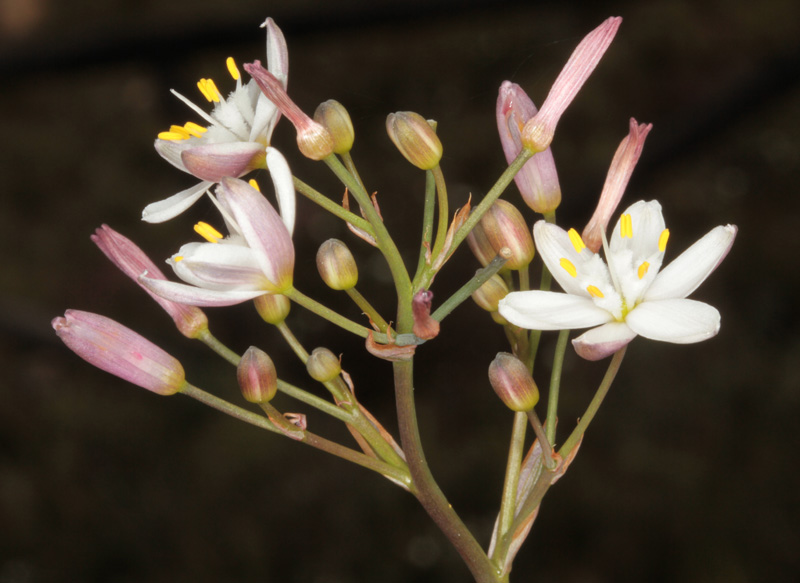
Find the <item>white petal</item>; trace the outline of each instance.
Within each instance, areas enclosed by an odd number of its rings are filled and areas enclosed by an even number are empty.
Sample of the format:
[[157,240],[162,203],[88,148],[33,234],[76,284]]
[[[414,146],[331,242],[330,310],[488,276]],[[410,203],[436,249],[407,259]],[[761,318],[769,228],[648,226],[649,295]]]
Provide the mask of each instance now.
[[666,229],[660,205],[657,201],[638,201],[625,210],[621,215],[631,215],[632,237],[628,238],[621,237],[621,217],[617,222],[610,236],[609,245],[611,254],[617,254],[622,249],[631,249],[632,261],[637,263],[649,258],[658,252],[658,243],[660,235]]
[[285,89],[287,85],[289,64],[288,61],[288,50],[284,35],[272,18],[267,18],[262,25],[267,31],[266,49],[268,69],[273,75],[281,81]]
[[697,301],[685,299],[667,299],[667,300],[643,302],[627,315],[626,322],[633,331],[647,338],[680,344],[693,343],[708,339],[716,335],[720,327],[720,313],[710,305]]
[[211,182],[204,181],[194,186],[180,192],[166,199],[147,205],[142,213],[142,220],[151,223],[160,223],[173,218],[186,210],[193,204],[212,186]]
[[543,330],[557,330],[590,327],[611,321],[613,317],[609,312],[597,307],[589,298],[555,292],[532,291],[510,293],[499,302],[499,313],[511,323],[526,329]]
[[637,334],[626,324],[622,322],[610,322],[601,326],[591,329],[572,341],[574,347],[579,356],[587,360],[596,361],[611,355],[629,343]]
[[281,153],[276,149],[272,147],[268,147],[266,151],[267,161],[267,165],[272,179],[276,194],[281,217],[288,230],[290,235],[293,233],[296,213],[296,197],[292,175],[287,162]]
[[138,280],[143,286],[152,292],[168,300],[189,305],[205,307],[219,307],[237,304],[265,294],[264,290],[252,291],[225,291],[209,290],[169,281],[153,279],[141,275]]
[[[601,267],[602,261],[596,262],[600,259],[586,247],[578,252],[572,243],[567,232],[553,224],[540,220],[534,225],[533,232],[537,250],[548,269],[559,284],[567,293],[586,297],[591,297],[585,288],[584,276],[591,274],[597,269]],[[571,275],[561,263],[562,259],[567,259],[577,271],[578,277]],[[608,280],[607,274],[603,279]]]
[[644,295],[644,301],[660,300],[671,298],[685,298],[695,290],[716,268],[722,261],[730,250],[737,233],[737,227],[733,225],[715,227],[708,233],[685,251],[660,272]]
[[183,246],[170,262],[176,274],[184,281],[193,285],[214,290],[263,290],[270,285],[264,275],[252,250],[244,246],[221,243],[194,243]]

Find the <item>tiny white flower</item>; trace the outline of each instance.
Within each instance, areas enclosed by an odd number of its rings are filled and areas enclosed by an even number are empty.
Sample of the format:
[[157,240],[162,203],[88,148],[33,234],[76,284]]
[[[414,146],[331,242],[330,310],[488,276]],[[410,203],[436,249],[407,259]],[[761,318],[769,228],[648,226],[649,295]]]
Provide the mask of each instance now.
[[[161,156],[177,168],[198,177],[202,182],[161,201],[150,204],[144,209],[142,219],[148,222],[159,223],[171,219],[186,210],[224,176],[240,177],[254,169],[268,167],[265,149],[269,145],[274,128],[280,117],[279,109],[262,93],[254,79],[243,85],[239,70],[232,58],[227,58],[227,68],[237,87],[225,99],[212,79],[200,79],[198,88],[208,102],[214,105],[210,114],[173,89],[174,94],[200,116],[208,125],[204,127],[191,121],[182,126],[173,125],[168,131],[161,132],[155,142],[155,148]],[[286,87],[288,71],[288,53],[283,35],[271,18],[262,25],[267,29],[267,57],[269,69]]]
[[666,267],[660,270],[669,233],[665,226],[659,203],[639,201],[628,208],[616,224],[606,251],[607,264],[587,247],[574,229],[567,232],[555,225],[540,220],[534,227],[534,240],[544,263],[565,292],[528,291],[509,293],[499,304],[499,313],[511,323],[527,329],[554,330],[594,327],[572,341],[579,355],[590,360],[601,359],[622,348],[636,336],[675,343],[694,343],[713,337],[719,331],[720,315],[716,309],[702,302],[686,299],[714,270],[729,252],[737,232],[735,225],[720,226],[713,229]]

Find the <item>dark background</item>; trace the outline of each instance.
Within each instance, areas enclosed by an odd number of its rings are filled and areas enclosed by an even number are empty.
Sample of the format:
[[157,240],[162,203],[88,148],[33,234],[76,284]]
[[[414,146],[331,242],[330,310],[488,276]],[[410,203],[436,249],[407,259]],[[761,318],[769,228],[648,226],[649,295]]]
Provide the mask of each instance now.
[[[558,222],[581,228],[591,213],[614,151],[631,117],[655,124],[624,202],[656,198],[663,203],[672,257],[717,224],[736,223],[740,234],[726,262],[693,296],[717,306],[724,316],[720,336],[697,346],[677,346],[637,339],[569,474],[548,494],[535,528],[515,564],[514,581],[638,581],[724,582],[793,581],[799,565],[797,426],[800,382],[797,295],[798,184],[800,177],[800,12],[795,1],[664,0],[652,2],[275,1],[0,0],[0,79],[2,286],[0,294],[0,582],[287,581],[322,583],[468,580],[469,574],[414,499],[375,474],[219,415],[181,396],[165,399],[134,388],[83,363],[58,342],[48,322],[69,307],[100,312],[135,328],[181,359],[192,382],[236,402],[233,370],[178,334],[167,317],[93,248],[88,235],[104,222],[133,238],[159,262],[192,237],[192,222],[216,217],[206,203],[167,225],[146,225],[138,219],[144,205],[193,184],[161,160],[151,148],[156,132],[194,117],[168,90],[196,97],[195,80],[211,76],[227,91],[224,57],[264,59],[262,21],[271,14],[286,33],[290,52],[290,93],[306,111],[332,97],[348,106],[357,130],[354,156],[368,186],[378,191],[386,222],[410,258],[417,240],[423,178],[392,147],[383,130],[386,113],[409,109],[438,120],[452,207],[483,196],[504,167],[493,118],[497,87],[507,78],[521,84],[538,104],[579,39],[611,14],[625,19],[607,56],[561,122],[553,147],[564,194]],[[470,302],[444,321],[441,336],[420,350],[417,389],[422,433],[432,468],[457,510],[486,544],[496,513],[511,418],[483,379],[489,362],[505,345],[501,331]],[[332,235],[348,241],[361,262],[361,288],[388,316],[391,294],[378,255],[311,204],[300,199],[297,287],[356,318],[359,313],[338,295],[321,288],[311,262],[317,245]],[[389,365],[365,354],[361,343],[295,310],[288,321],[308,348],[323,344],[342,354],[362,401],[394,431]],[[249,305],[209,311],[212,331],[239,352],[256,343],[272,355],[283,378],[307,386],[303,369]],[[568,352],[560,411],[562,440],[587,403],[605,365],[583,362]],[[297,174],[335,198],[341,189],[332,178],[296,153],[292,128],[282,120],[274,138]],[[478,265],[463,248],[434,284],[435,301],[443,301]],[[310,412],[311,429],[349,443],[345,431]],[[546,386],[555,335],[547,334],[536,376]],[[281,409],[305,410],[282,398]],[[505,198],[520,201],[513,187]]]

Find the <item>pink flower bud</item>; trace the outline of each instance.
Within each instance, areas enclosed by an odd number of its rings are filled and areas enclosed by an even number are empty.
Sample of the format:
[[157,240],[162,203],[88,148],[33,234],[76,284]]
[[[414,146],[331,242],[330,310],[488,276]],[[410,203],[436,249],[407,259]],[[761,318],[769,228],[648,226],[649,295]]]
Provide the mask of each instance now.
[[466,238],[471,250],[485,267],[504,246],[511,250],[511,256],[504,266],[502,270],[519,270],[527,266],[533,259],[535,250],[531,232],[518,209],[505,200],[499,199],[488,210]]
[[243,355],[237,368],[237,378],[242,394],[247,401],[254,403],[265,403],[271,401],[277,392],[277,373],[273,362],[265,352],[251,345]]
[[544,151],[552,141],[556,126],[562,115],[597,65],[612,41],[622,20],[620,17],[610,17],[590,33],[579,43],[554,83],[539,112],[528,121],[522,131],[522,144],[534,152]]
[[104,224],[90,238],[106,256],[126,275],[141,287],[171,316],[180,332],[186,337],[195,338],[208,329],[208,320],[203,311],[196,307],[178,303],[163,298],[155,294],[141,284],[138,278],[145,272],[150,279],[168,280],[161,271],[139,247],[130,240]]
[[490,383],[499,397],[509,409],[519,412],[524,412],[532,410],[538,402],[539,398],[538,388],[526,366],[516,357],[510,353],[500,352],[489,366],[489,377]]
[[141,387],[162,395],[171,395],[181,391],[185,383],[185,376],[183,368],[177,360],[155,345],[135,332],[108,318],[96,314],[68,309],[64,317],[53,318],[52,325],[57,334],[65,344],[79,356],[94,366]]
[[598,251],[602,245],[602,234],[606,231],[610,218],[614,213],[624,193],[634,168],[637,163],[642,151],[646,137],[652,128],[652,124],[639,124],[631,117],[629,134],[623,139],[618,148],[611,163],[596,210],[583,232],[582,237],[586,246],[594,252]]
[[[515,177],[516,184],[526,204],[536,212],[544,214],[552,212],[559,206],[561,199],[561,192],[552,152],[549,147],[543,151],[536,154],[524,164]],[[521,135],[522,129],[527,121],[537,113],[536,107],[519,85],[506,81],[500,87],[497,103],[496,113],[499,135],[506,159],[509,164],[516,158],[523,149]]]

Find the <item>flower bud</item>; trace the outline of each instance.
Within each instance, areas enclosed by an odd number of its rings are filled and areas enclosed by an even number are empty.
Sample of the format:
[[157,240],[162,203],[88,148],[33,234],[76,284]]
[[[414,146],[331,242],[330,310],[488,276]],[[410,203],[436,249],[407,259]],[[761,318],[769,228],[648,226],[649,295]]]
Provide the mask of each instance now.
[[534,245],[531,232],[520,212],[509,202],[502,200],[497,200],[483,216],[467,237],[468,244],[478,260],[485,266],[492,260],[503,247],[508,247],[511,251],[511,257],[504,266],[502,271],[523,269],[531,262],[534,256]]
[[476,302],[478,306],[487,311],[492,312],[497,312],[499,301],[505,297],[510,292],[504,280],[499,275],[493,275],[480,287],[476,291],[472,293],[472,299]]
[[500,352],[489,366],[489,380],[496,393],[507,407],[513,411],[524,412],[532,410],[539,400],[538,388],[526,366],[516,357],[509,353]]
[[180,392],[185,384],[185,374],[182,366],[176,359],[137,333],[106,317],[91,313],[68,309],[64,317],[58,317],[52,320],[52,326],[62,341],[76,354],[94,366],[150,391],[166,396]]
[[423,170],[429,170],[436,167],[441,159],[443,150],[442,145],[431,124],[418,114],[413,112],[398,112],[388,115],[386,123],[387,131],[390,138],[406,159],[415,166]]
[[432,304],[433,293],[428,290],[420,290],[414,297],[412,301],[412,311],[414,319],[413,330],[414,335],[423,340],[428,340],[437,336],[440,330],[440,322],[434,319],[430,315]]
[[307,371],[312,378],[317,381],[323,383],[333,380],[341,373],[341,366],[339,358],[328,349],[323,347],[318,347],[312,351],[306,363]]
[[246,400],[252,403],[265,403],[271,401],[277,391],[277,373],[273,362],[265,352],[251,345],[243,355],[237,368],[237,378],[242,394]]
[[326,241],[320,246],[316,258],[317,267],[321,277],[328,286],[335,290],[347,290],[352,288],[356,285],[358,278],[358,270],[352,254],[348,248],[342,241],[333,238]]
[[324,102],[318,106],[314,114],[314,120],[320,124],[328,131],[332,138],[334,143],[333,152],[337,154],[345,154],[351,150],[354,142],[354,131],[351,119],[347,111],[342,104],[337,101],[331,99]]
[[253,301],[257,311],[264,321],[273,325],[277,325],[283,322],[288,315],[291,307],[291,302],[286,296],[278,294],[265,294],[255,298]]

